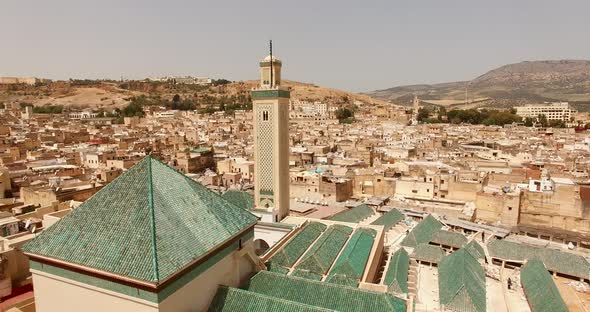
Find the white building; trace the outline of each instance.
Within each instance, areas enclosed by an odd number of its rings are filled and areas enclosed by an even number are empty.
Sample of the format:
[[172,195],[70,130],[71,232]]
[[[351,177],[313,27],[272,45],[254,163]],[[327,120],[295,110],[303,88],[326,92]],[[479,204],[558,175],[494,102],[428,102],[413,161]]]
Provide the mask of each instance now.
[[81,112],[73,112],[69,114],[69,118],[72,119],[82,119],[95,118],[97,117],[97,113],[92,112],[88,111],[83,111]]
[[516,114],[524,118],[536,118],[540,115],[545,115],[548,121],[557,120],[569,121],[577,112],[575,109],[571,108],[568,102],[559,102],[555,103],[535,104],[515,107],[516,111]]

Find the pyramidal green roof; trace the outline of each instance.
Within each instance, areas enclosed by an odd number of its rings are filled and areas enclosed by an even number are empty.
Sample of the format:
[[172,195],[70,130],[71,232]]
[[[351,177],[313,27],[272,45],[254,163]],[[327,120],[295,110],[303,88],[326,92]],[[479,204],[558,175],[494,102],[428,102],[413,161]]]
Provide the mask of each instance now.
[[156,284],[172,276],[186,266],[257,222],[257,218],[253,214],[238,208],[215,193],[151,156],[147,156],[138,163],[102,189],[76,209],[22,247],[27,254],[54,259],[138,280]]
[[236,206],[246,210],[250,210],[254,208],[254,196],[244,191],[236,190],[229,190],[223,193],[222,197]]

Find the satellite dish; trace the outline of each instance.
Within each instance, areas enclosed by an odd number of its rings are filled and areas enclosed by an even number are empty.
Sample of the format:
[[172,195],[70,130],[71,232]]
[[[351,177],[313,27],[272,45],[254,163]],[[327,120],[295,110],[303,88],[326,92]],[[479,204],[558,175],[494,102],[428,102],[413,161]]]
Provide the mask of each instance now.
[[30,227],[31,220],[29,219],[27,219],[24,227],[26,228],[24,229],[28,229],[29,225]]
[[36,229],[36,226],[33,226],[31,232],[31,233],[35,233]]

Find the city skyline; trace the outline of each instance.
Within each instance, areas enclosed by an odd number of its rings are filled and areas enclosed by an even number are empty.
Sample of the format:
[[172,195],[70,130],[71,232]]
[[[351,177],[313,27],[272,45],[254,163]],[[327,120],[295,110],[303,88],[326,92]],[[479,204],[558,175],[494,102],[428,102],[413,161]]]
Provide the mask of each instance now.
[[0,63],[0,76],[35,76],[53,79],[84,78],[136,79],[167,75],[194,75],[235,80],[256,80],[255,68],[248,60],[255,59],[266,52],[267,39],[274,39],[276,55],[290,64],[283,69],[287,78],[293,80],[358,92],[380,89],[401,85],[469,80],[499,66],[529,60],[566,59],[587,59],[588,43],[581,39],[588,24],[583,15],[590,8],[589,4],[582,1],[570,1],[567,7],[548,1],[497,2],[484,4],[455,1],[443,4],[429,0],[411,4],[374,2],[372,6],[350,2],[323,2],[319,4],[304,1],[290,4],[256,2],[212,3],[191,3],[179,1],[165,5],[149,1],[82,3],[70,1],[56,1],[29,6],[25,3],[5,2],[0,16],[1,34],[8,46]]

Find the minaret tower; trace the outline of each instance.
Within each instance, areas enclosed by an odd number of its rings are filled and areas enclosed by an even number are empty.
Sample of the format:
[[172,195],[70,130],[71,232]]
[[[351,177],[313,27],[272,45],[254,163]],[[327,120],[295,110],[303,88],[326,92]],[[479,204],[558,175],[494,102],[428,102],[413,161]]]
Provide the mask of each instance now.
[[254,150],[255,164],[254,169],[255,179],[255,207],[257,211],[261,212],[263,221],[278,222],[289,214],[289,104],[290,94],[289,90],[281,86],[281,72],[282,62],[272,55],[272,40],[270,46],[270,54],[260,62],[260,86],[250,91],[253,102],[254,134]]

